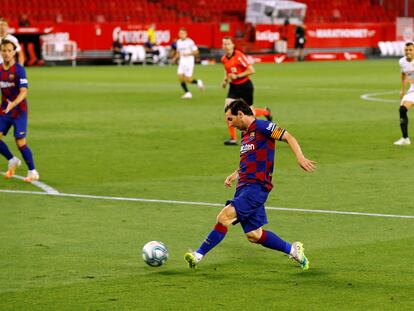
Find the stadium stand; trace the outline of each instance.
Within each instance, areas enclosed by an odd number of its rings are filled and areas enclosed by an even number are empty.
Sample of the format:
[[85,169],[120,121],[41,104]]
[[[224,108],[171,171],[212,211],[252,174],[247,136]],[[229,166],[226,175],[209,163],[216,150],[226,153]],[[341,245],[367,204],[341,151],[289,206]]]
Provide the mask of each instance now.
[[[169,30],[179,25],[190,26],[199,23],[197,29],[204,25],[204,29],[198,31],[209,35],[198,37],[199,45],[207,49],[220,49],[220,35],[232,35],[238,47],[247,53],[256,54],[269,53],[276,50],[274,39],[256,39],[257,29],[267,36],[274,35],[281,30],[274,27],[260,28],[260,23],[245,23],[247,0],[200,0],[191,2],[184,0],[51,0],[10,1],[1,15],[7,19],[21,40],[28,29],[16,29],[19,18],[26,14],[30,18],[32,30],[40,29],[39,33],[31,32],[31,40],[23,40],[28,65],[41,63],[39,36],[44,35],[48,29],[68,34],[78,47],[76,60],[112,62],[112,55],[109,42],[112,38],[115,27],[122,27],[123,31],[128,32],[132,39],[125,40],[124,44],[131,45],[131,50],[137,45],[141,45],[142,29],[153,23],[157,25],[160,32],[166,31],[171,38],[165,41],[160,40],[160,45],[164,45],[175,36]],[[414,16],[414,5],[410,5],[408,11],[402,0],[296,0],[307,5],[306,15],[304,21],[311,34],[315,27],[324,27],[330,30],[335,22],[335,27],[350,29],[361,23],[378,24],[381,30],[374,25],[358,26],[381,35],[380,41],[392,42],[395,31],[392,25],[398,16]],[[310,35],[306,47],[307,51],[316,52],[336,52],[340,51],[370,53],[377,43],[370,42],[368,37],[355,42],[334,40],[316,39]],[[146,57],[142,57],[141,53],[133,52],[135,63],[145,63]],[[294,22],[287,29],[288,37],[291,37],[294,30]],[[381,44],[386,54],[390,54],[390,44]],[[288,52],[292,50],[293,40],[288,40]],[[29,42],[35,42],[37,50]],[[129,25],[134,27],[128,30]],[[378,40],[375,36],[372,40]]]
[[[185,0],[127,0],[123,1],[109,0],[26,0],[8,2],[7,16],[12,23],[17,23],[22,12],[30,12],[30,19],[37,22],[101,22],[178,23],[205,22],[244,22],[247,0],[234,0],[230,1],[214,0],[203,0],[192,2]],[[400,0],[387,0],[381,5],[379,0],[336,0],[329,1],[311,0],[300,0],[299,2],[306,3],[308,7],[305,23],[356,22],[381,22],[394,21],[396,16],[404,16],[404,3]],[[414,12],[408,12],[411,17]],[[413,5],[409,10],[414,11]]]
[[383,22],[394,21],[398,14],[399,13],[398,0],[394,0],[395,6],[390,6],[388,9],[380,5],[378,1],[345,0],[319,1],[321,0],[303,0],[299,1],[308,5],[305,23],[333,23],[338,22],[343,23],[350,22],[354,23],[356,22],[360,23],[369,22]]
[[185,0],[127,0],[123,1],[107,0],[27,0],[20,2],[9,2],[7,15],[11,23],[17,23],[18,16],[23,12],[30,12],[30,19],[37,22],[115,22],[166,23],[211,22],[219,21],[223,22],[244,21],[246,6],[246,0],[235,0],[229,3],[218,0],[203,0],[191,3]]

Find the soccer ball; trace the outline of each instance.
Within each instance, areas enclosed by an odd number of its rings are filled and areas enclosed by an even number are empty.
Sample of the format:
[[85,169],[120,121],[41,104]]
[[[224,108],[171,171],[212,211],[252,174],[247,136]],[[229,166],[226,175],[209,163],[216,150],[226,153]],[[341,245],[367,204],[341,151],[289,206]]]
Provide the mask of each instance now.
[[151,241],[147,243],[146,243],[143,248],[142,253],[143,260],[149,265],[153,267],[157,267],[162,265],[165,264],[168,258],[168,250],[166,246],[161,242],[157,241]]

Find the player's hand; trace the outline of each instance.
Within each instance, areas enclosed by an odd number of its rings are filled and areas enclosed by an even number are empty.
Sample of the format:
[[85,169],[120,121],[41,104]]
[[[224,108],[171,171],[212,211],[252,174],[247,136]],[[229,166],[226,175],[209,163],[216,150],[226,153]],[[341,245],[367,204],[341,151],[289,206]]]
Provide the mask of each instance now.
[[224,183],[225,187],[230,188],[232,186],[232,182],[236,179],[236,175],[235,177],[234,174],[229,175],[227,178],[226,178]]
[[3,113],[7,114],[8,113],[14,108],[13,102],[11,102],[11,101],[7,99],[7,104],[8,102],[6,109],[3,110]]
[[230,73],[228,76],[229,80],[232,81],[238,79],[237,75],[233,73]]
[[298,158],[298,162],[302,169],[308,172],[313,172],[316,168],[316,162],[312,160],[307,159],[304,157],[300,158]]
[[224,81],[223,79],[222,85],[221,83],[222,88],[226,88],[226,87],[228,83],[226,78]]

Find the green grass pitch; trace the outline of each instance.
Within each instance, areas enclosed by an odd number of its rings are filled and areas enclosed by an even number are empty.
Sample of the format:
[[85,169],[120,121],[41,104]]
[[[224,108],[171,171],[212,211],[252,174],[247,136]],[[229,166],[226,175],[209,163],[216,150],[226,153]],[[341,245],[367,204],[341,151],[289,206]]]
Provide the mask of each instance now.
[[[287,256],[247,242],[239,226],[232,227],[224,241],[205,258],[197,271],[189,271],[182,257],[189,247],[196,248],[212,228],[221,207],[142,202],[115,201],[69,197],[57,197],[1,192],[0,200],[0,310],[414,310],[414,304],[414,219],[377,217],[268,210],[268,227],[288,241],[303,240],[312,270],[304,272]],[[226,92],[219,87],[224,70],[218,66],[196,66],[195,77],[204,79],[206,90],[202,93],[192,84],[193,100],[184,101],[175,75],[176,67],[122,67],[28,68],[30,117],[28,143],[32,150],[42,181],[63,193],[217,203],[223,203],[233,195],[234,189],[225,189],[223,183],[226,176],[238,167],[238,147],[225,147],[222,141],[228,137],[222,110]],[[414,215],[414,200],[411,191],[414,181],[414,147],[397,147],[391,143],[400,137],[398,106],[400,76],[397,59],[383,61],[291,63],[276,65],[255,65],[255,106],[271,106],[277,124],[286,128],[299,140],[306,156],[318,162],[317,172],[308,175],[299,168],[289,147],[281,142],[277,146],[274,181],[275,186],[266,205],[278,207],[405,215]],[[170,257],[166,265],[159,268],[150,268],[141,260],[141,247],[150,240],[160,240],[169,247]],[[7,180],[0,178],[0,190],[42,191],[17,179]],[[395,103],[363,101],[360,96],[369,93],[385,93],[375,96]],[[4,139],[16,154],[20,156],[10,135]],[[5,171],[7,162],[1,157],[0,170]],[[16,174],[26,175],[26,167],[21,167]]]

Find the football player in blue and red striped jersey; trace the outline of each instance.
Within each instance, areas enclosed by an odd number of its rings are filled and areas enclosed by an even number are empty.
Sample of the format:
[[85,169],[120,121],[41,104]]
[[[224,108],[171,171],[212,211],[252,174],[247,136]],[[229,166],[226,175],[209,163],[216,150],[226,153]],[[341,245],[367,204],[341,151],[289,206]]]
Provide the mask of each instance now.
[[4,64],[0,64],[0,86],[2,95],[0,111],[0,154],[4,156],[8,161],[8,169],[6,173],[6,178],[11,178],[14,174],[17,167],[21,165],[21,161],[11,153],[8,147],[2,139],[7,134],[11,127],[14,127],[14,135],[16,143],[29,169],[27,176],[24,181],[31,182],[39,179],[39,175],[35,168],[32,153],[26,142],[27,127],[28,107],[27,103],[28,83],[24,67],[15,61],[16,47],[15,43],[7,40],[3,40],[0,46]]
[[304,156],[296,139],[284,129],[271,122],[256,119],[249,105],[241,99],[231,102],[225,109],[227,121],[233,126],[242,131],[242,137],[240,155],[240,164],[238,169],[226,178],[225,186],[230,188],[233,181],[238,179],[236,191],[233,199],[228,201],[217,217],[217,222],[214,228],[196,251],[186,253],[184,258],[188,263],[190,268],[194,268],[210,250],[220,243],[225,236],[231,224],[240,223],[249,241],[288,254],[300,264],[303,270],[309,270],[309,262],[304,253],[304,248],[301,242],[288,243],[271,231],[261,228],[268,223],[264,205],[272,188],[272,176],[274,163],[275,145],[276,140],[288,143],[295,155],[299,164],[305,171],[310,172],[314,171],[316,162],[308,159]]

